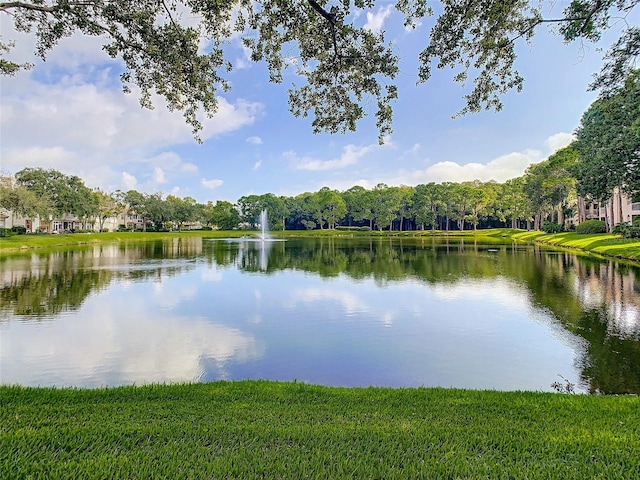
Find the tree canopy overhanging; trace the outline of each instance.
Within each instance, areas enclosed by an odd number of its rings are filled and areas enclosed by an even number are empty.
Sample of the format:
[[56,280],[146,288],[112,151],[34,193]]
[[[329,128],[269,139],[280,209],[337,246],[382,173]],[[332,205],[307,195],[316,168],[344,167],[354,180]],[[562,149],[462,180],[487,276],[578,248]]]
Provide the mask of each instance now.
[[[111,57],[121,59],[124,65],[120,78],[125,92],[130,92],[133,86],[140,88],[140,105],[151,108],[152,93],[165,97],[169,110],[181,110],[196,137],[202,127],[199,112],[212,116],[218,109],[217,92],[231,88],[226,76],[233,68],[224,46],[238,35],[254,62],[265,61],[271,82],[282,83],[284,68],[293,67],[302,82],[289,88],[289,109],[295,117],[312,117],[313,133],[354,131],[373,103],[380,142],[392,130],[392,103],[397,97],[396,78],[399,59],[383,33],[355,25],[355,11],[374,8],[383,2],[372,0],[334,0],[329,2],[310,0],[182,0],[33,0],[29,2],[0,1],[0,11],[11,16],[17,31],[34,33],[37,39],[35,54],[43,60],[59,40],[77,33],[105,38],[103,48]],[[622,33],[604,56],[603,66],[590,87],[605,96],[619,87],[634,66],[640,50],[640,28],[626,20],[640,0],[572,0],[557,18],[544,17],[542,3],[526,0],[440,0],[438,7],[426,0],[397,0],[394,8],[404,16],[405,27],[412,28],[423,18],[438,12],[426,46],[419,55],[418,82],[428,81],[434,68],[455,68],[454,81],[472,84],[460,114],[502,107],[501,96],[513,89],[521,91],[524,79],[515,68],[517,43],[531,41],[538,28],[545,24],[559,25],[558,32],[566,42],[577,40],[599,41],[602,34],[618,19],[625,21]],[[16,63],[3,57],[13,46],[11,39],[0,42],[0,74],[11,75],[31,65]]]

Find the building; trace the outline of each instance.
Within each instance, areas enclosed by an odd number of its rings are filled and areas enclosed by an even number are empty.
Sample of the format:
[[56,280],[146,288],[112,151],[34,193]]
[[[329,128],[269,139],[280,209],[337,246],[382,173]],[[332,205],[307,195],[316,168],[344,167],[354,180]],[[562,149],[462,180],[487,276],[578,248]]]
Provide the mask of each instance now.
[[640,201],[635,202],[616,187],[613,195],[608,201],[600,203],[596,202],[587,202],[581,197],[578,198],[575,223],[580,223],[586,220],[592,219],[604,221],[609,229],[615,225],[624,222],[632,223],[634,219],[640,217]]

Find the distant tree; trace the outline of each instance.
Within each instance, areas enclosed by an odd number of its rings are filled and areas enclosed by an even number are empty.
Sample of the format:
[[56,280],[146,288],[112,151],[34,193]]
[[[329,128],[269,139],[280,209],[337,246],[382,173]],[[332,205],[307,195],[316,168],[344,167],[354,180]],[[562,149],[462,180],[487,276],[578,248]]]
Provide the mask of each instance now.
[[450,219],[456,215],[456,206],[458,191],[457,192],[458,185],[452,182],[444,182],[438,186],[438,196],[439,200],[438,211],[442,221],[441,229],[448,232],[450,228]]
[[474,230],[477,230],[477,227],[480,222],[480,218],[488,205],[493,201],[491,186],[478,181],[473,182],[464,182],[468,187],[467,191],[468,195],[467,200],[467,212],[464,219],[472,225]]
[[525,220],[530,221],[532,217],[530,200],[525,193],[524,186],[526,177],[523,176],[508,180],[503,184],[500,185],[500,190],[496,197],[495,206],[495,214],[499,220],[504,222],[510,221],[512,228],[520,228],[520,222]]
[[182,198],[172,195],[168,195],[165,200],[167,213],[167,220],[175,221],[178,226],[178,230],[181,231],[185,223],[195,221],[198,214],[197,201],[193,198],[189,196]]
[[363,186],[354,186],[340,194],[342,195],[347,211],[346,216],[349,226],[351,226],[353,221],[359,222],[369,218],[369,211],[367,197],[370,193]]
[[253,195],[244,196],[239,199],[237,203],[240,211],[241,219],[255,228],[259,219],[260,213],[264,207],[262,200],[259,195],[251,194]]
[[268,193],[260,196],[261,211],[263,209],[267,211],[268,228],[272,230],[284,230],[286,226],[286,218],[289,213],[287,203],[283,197],[279,197],[271,193]]
[[45,196],[40,196],[35,193],[24,186],[19,185],[13,186],[4,185],[0,184],[0,208],[10,211],[15,216],[16,214],[26,218],[33,218],[37,216],[44,218],[52,211],[52,206],[49,198]]
[[147,197],[143,194],[135,190],[129,190],[123,195],[122,200],[125,205],[128,206],[127,213],[128,215],[135,214],[141,216],[143,220],[143,231],[146,231],[147,225],[147,220],[149,220],[150,214],[148,207]]
[[118,204],[114,197],[100,190],[94,190],[92,194],[96,208],[96,212],[99,225],[99,230],[103,229],[106,219],[116,215],[119,211]]
[[156,192],[152,194],[144,193],[144,210],[146,214],[146,218],[154,225],[157,230],[165,227],[167,222],[175,219],[177,224],[176,215],[178,214],[174,209],[174,205],[163,199],[163,192]]
[[25,168],[15,174],[17,184],[23,186],[41,198],[48,199],[51,206],[51,213],[57,217],[62,217],[67,214],[73,214],[80,218],[87,218],[96,214],[96,206],[92,192],[79,177],[64,174],[56,170],[48,170],[41,168]]
[[214,226],[223,230],[231,230],[237,228],[241,220],[240,215],[235,205],[230,202],[219,200],[215,204],[207,208],[208,216],[207,221]]
[[377,229],[381,231],[387,227],[391,232],[393,222],[399,215],[400,211],[403,207],[403,197],[402,192],[399,187],[390,187],[385,184],[381,183],[375,186],[372,193],[373,203],[372,213]]
[[400,185],[394,193],[396,198],[398,208],[397,212],[398,228],[399,231],[403,231],[406,226],[404,222],[412,216],[411,214],[412,200],[415,189],[412,187]]
[[435,183],[432,182],[427,184],[421,184],[415,187],[411,204],[412,206],[412,214],[417,224],[421,226],[421,230],[426,226],[434,227],[436,225],[437,217],[437,206],[438,202],[437,187]]

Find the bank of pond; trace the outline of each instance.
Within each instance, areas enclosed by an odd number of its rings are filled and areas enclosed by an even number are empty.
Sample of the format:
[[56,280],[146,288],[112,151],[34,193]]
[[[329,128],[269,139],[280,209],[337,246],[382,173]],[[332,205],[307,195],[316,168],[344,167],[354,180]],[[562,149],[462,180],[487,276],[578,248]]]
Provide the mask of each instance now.
[[[277,237],[265,241],[234,234],[123,234],[36,236],[38,247],[0,255],[0,477],[5,478],[594,478],[640,478],[640,268],[635,264],[512,240],[528,233],[497,230],[487,237],[318,235]],[[591,246],[615,246],[617,241],[593,237]],[[79,238],[85,245],[64,245]]]
[[[272,231],[269,235],[279,238],[306,237],[375,237],[398,238],[432,237],[443,238],[461,238],[471,241],[489,241],[505,243],[515,242],[544,244],[551,247],[571,249],[575,251],[632,261],[640,262],[640,242],[636,239],[625,239],[613,234],[589,234],[585,235],[568,232],[550,235],[540,231],[526,231],[514,229],[501,228],[472,231],[440,231],[436,230],[414,231],[343,231],[329,229],[305,231]],[[49,248],[58,248],[67,246],[114,242],[153,241],[165,239],[200,237],[205,238],[238,238],[254,236],[258,233],[248,230],[193,230],[195,231],[151,232],[114,232],[98,233],[17,235],[0,238],[0,255],[6,255],[32,249]]]

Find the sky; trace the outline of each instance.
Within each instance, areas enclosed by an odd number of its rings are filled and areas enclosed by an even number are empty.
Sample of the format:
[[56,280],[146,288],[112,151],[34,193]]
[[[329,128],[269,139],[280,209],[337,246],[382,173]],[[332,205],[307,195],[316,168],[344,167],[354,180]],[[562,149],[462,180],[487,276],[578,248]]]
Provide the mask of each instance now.
[[300,80],[292,69],[285,72],[283,85],[269,83],[265,64],[251,62],[238,39],[230,43],[227,54],[236,67],[228,76],[233,90],[220,94],[218,114],[204,122],[201,145],[195,141],[180,112],[168,112],[160,98],[154,98],[155,110],[142,109],[135,94],[123,94],[119,80],[121,62],[109,58],[101,49],[101,39],[76,35],[63,41],[48,54],[46,63],[33,58],[34,38],[14,31],[8,15],[0,13],[2,41],[15,40],[16,46],[8,58],[36,63],[34,69],[0,79],[0,171],[10,175],[26,167],[42,167],[81,177],[87,186],[111,192],[117,189],[190,196],[201,202],[224,200],[234,202],[244,195],[269,193],[292,196],[326,187],[343,191],[357,184],[370,189],[378,184],[414,186],[426,182],[502,181],[522,175],[528,166],[541,161],[570,142],[581,116],[597,95],[586,88],[601,65],[603,52],[619,34],[623,22],[615,22],[600,44],[564,44],[560,37],[540,27],[531,45],[519,44],[516,67],[525,78],[524,91],[503,96],[504,109],[451,118],[463,107],[463,95],[470,91],[452,80],[454,71],[436,71],[428,82],[417,86],[418,54],[426,45],[432,19],[426,18],[417,29],[406,31],[401,16],[382,2],[374,10],[360,12],[354,22],[384,33],[401,59],[398,79],[399,99],[394,104],[393,134],[379,146],[373,108],[356,132],[345,134],[312,134],[311,119],[296,119],[288,112],[287,87]]

